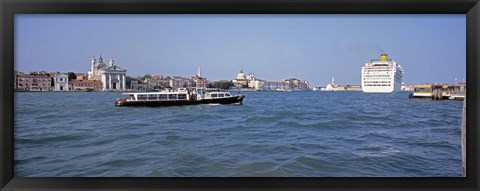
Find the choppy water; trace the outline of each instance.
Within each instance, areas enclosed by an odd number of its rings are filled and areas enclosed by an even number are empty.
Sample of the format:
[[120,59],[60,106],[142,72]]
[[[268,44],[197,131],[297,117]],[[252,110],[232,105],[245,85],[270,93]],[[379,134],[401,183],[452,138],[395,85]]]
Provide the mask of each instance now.
[[461,176],[461,156],[460,133],[462,101],[452,101],[410,100],[407,92],[388,94],[370,94],[359,92],[247,92],[243,105],[204,105],[151,108],[147,107],[114,107],[114,98],[123,96],[118,93],[80,92],[76,93],[70,92],[59,93],[51,92],[40,93],[16,92],[15,97],[15,176],[48,177],[98,177],[137,176],[144,177],[173,176],[215,176],[312,176],[316,177],[365,176],[424,177]]

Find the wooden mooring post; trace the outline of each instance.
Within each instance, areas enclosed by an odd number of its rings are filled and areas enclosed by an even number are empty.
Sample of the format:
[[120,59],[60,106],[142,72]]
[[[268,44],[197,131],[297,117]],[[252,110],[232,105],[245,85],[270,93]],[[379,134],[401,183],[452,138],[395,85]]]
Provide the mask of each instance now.
[[463,105],[462,114],[461,134],[461,142],[462,160],[462,176],[465,177],[466,177],[466,97],[465,97]]

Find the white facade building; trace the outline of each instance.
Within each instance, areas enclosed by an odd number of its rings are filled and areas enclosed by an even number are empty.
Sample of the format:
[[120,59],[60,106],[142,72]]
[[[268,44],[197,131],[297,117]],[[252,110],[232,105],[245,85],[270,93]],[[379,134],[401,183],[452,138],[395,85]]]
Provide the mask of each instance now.
[[248,80],[246,78],[245,74],[243,73],[243,69],[240,69],[240,71],[237,75],[235,79],[233,80],[232,81],[235,87],[239,88],[248,87]]
[[337,90],[338,86],[335,81],[334,77],[332,77],[332,82],[328,84],[327,85],[325,88],[326,91],[333,91]]
[[374,59],[367,63],[362,68],[362,73],[361,86],[363,92],[374,92],[385,93],[397,91],[400,91],[403,74],[403,68],[394,61],[388,59],[388,54],[381,54],[379,59]]
[[179,88],[183,88],[192,87],[192,83],[185,78],[178,76],[174,76],[169,82],[170,88],[171,86],[173,90],[175,90]]
[[54,91],[69,91],[69,88],[68,75],[63,73],[56,73],[54,76]]
[[268,82],[268,81],[263,84],[262,89],[265,91],[290,91],[292,90],[290,85],[289,83],[281,82]]
[[103,84],[103,91],[126,91],[126,70],[116,65],[115,64],[113,58],[111,58],[108,66],[103,63],[103,59],[101,55],[97,64],[95,57],[92,58],[91,63],[91,69],[88,73],[88,80],[101,80]]
[[249,85],[249,88],[251,88],[255,90],[261,90],[263,86],[265,83],[266,82],[262,80],[258,80],[256,79],[252,81],[249,81],[251,82],[247,85]]

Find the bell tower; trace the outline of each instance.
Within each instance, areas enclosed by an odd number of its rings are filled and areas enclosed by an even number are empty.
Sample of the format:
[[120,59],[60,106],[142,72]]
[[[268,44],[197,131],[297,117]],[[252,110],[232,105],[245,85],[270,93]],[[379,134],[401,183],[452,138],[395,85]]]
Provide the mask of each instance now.
[[109,66],[113,66],[114,65],[114,61],[113,57],[110,59]]
[[91,60],[91,68],[90,73],[91,71],[89,78],[92,78],[94,74],[96,66],[96,59],[94,55]]

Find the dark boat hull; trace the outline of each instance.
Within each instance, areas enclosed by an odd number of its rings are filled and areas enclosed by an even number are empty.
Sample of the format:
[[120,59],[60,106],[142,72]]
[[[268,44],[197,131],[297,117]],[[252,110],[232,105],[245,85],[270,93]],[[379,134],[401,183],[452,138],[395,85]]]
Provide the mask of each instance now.
[[115,106],[149,106],[153,107],[168,106],[177,106],[188,105],[209,104],[232,104],[237,103],[242,104],[243,100],[245,96],[241,95],[240,96],[236,96],[225,98],[210,99],[198,100],[185,100],[163,101],[128,101],[120,99],[119,99],[115,102]]

